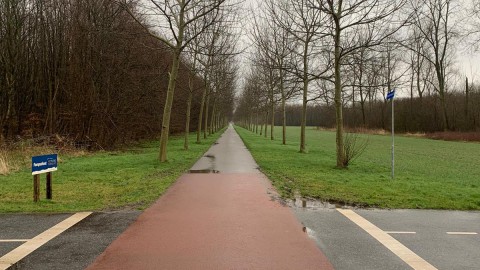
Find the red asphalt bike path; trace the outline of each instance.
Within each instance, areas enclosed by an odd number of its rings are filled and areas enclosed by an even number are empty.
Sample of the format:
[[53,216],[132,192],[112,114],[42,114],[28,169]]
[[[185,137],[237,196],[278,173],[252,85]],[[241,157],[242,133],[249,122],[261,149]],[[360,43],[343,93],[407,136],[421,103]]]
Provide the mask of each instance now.
[[[303,227],[295,217],[290,208],[280,203],[274,190],[267,178],[261,173],[243,172],[245,173],[188,174],[181,176],[173,186],[155,203],[141,214],[138,219],[107,248],[87,269],[242,269],[333,269],[326,257],[302,229]],[[236,132],[230,127],[219,141],[222,146],[222,139],[231,145],[233,139],[235,144],[239,144]]]

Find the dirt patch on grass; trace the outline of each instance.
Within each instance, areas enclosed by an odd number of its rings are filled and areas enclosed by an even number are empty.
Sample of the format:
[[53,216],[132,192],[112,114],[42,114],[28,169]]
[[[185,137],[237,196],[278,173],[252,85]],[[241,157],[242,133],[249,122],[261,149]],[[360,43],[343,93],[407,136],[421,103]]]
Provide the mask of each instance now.
[[480,142],[480,132],[437,132],[433,133],[429,133],[424,136],[430,139],[440,140],[451,141],[459,141],[476,142]]
[[383,135],[390,134],[390,132],[382,129],[372,129],[357,127],[359,128],[346,128],[346,131],[350,133],[356,133],[372,135]]
[[[480,131],[474,132],[456,132],[451,131],[447,132],[443,132],[425,133],[420,132],[412,133],[398,133],[398,135],[402,135],[408,137],[426,138],[431,139],[437,140],[452,141],[479,142],[480,142]],[[386,135],[390,134],[390,131],[381,129],[356,128],[345,128],[345,131],[349,133],[356,133],[372,135]],[[323,131],[329,131],[334,132],[337,130],[333,128],[316,128],[316,130]]]
[[[345,127],[345,132],[350,133],[356,133],[374,135],[383,135],[390,134],[390,132],[386,130],[380,129],[371,129],[359,127],[353,128]],[[335,128],[331,128],[317,127],[316,130],[321,131],[325,131],[336,132],[336,130]]]
[[402,134],[407,137],[421,138],[425,138],[426,136],[426,134],[424,133],[412,133],[406,132],[408,133]]

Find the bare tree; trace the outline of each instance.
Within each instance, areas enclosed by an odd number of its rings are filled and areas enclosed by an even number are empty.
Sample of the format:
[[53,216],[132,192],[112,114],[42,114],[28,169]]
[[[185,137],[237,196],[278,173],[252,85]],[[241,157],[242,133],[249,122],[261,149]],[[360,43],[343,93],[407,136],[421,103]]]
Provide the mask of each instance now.
[[462,3],[467,11],[465,14],[468,18],[468,22],[463,25],[464,31],[465,36],[468,37],[469,45],[471,45],[476,52],[480,49],[479,45],[480,37],[480,1],[476,0],[471,0],[466,2],[464,0]]
[[293,96],[298,88],[294,82],[295,78],[291,72],[287,72],[288,69],[293,67],[293,57],[294,43],[290,42],[294,39],[290,33],[290,29],[283,27],[279,27],[279,23],[275,23],[276,14],[281,12],[273,0],[269,0],[263,7],[264,13],[261,18],[256,19],[253,34],[253,40],[263,56],[263,64],[267,66],[268,71],[273,82],[269,88],[270,92],[271,107],[270,111],[271,115],[271,139],[274,139],[273,131],[275,123],[275,105],[277,101],[275,94],[275,87],[280,95],[282,126],[282,144],[286,144],[286,101]]
[[[245,81],[241,90],[237,104],[235,115],[236,120],[240,122],[243,127],[251,131],[255,131],[253,126],[258,123],[256,120],[254,123],[254,115],[256,119],[257,119],[262,117],[261,113],[265,111],[265,109],[263,106],[265,98],[265,91],[262,91],[263,83],[262,79],[260,77],[259,66],[252,66],[251,69],[244,79]],[[263,134],[263,126],[264,122],[262,121],[260,127],[260,136],[264,135]]]
[[[352,106],[355,106],[355,88],[358,92],[359,96],[359,100],[362,118],[362,124],[365,128],[367,126],[366,111],[365,105],[366,101],[371,89],[372,88],[368,86],[375,80],[368,80],[369,77],[374,79],[377,75],[374,62],[372,58],[375,57],[369,48],[365,47],[359,49],[356,53],[352,54],[352,67],[351,65],[353,75],[352,98]],[[359,38],[360,39],[364,38],[361,35]]]
[[[265,33],[261,36],[255,36],[256,42],[256,50],[253,56],[252,62],[255,66],[259,73],[258,79],[260,80],[263,87],[260,87],[260,89],[265,91],[266,102],[265,107],[270,117],[270,139],[274,140],[275,111],[277,102],[278,80],[282,80],[282,78],[279,78],[278,69],[275,68],[274,57],[266,47],[270,47],[274,45],[271,44],[271,40],[267,40],[267,38],[271,38]],[[268,123],[268,119],[265,119],[266,123]]]
[[191,72],[188,76],[188,97],[187,102],[185,127],[184,142],[184,150],[189,150],[189,137],[190,129],[191,111],[193,94],[195,90],[195,86],[194,85],[197,78],[197,74],[199,73],[197,61],[198,57],[198,45],[194,44],[192,49],[191,62],[189,66]]
[[[324,29],[325,34],[330,38],[333,47],[334,71],[336,122],[337,130],[336,137],[337,167],[343,168],[348,166],[345,155],[344,134],[343,99],[342,97],[344,80],[341,69],[344,60],[347,56],[364,47],[371,47],[380,45],[387,38],[397,31],[405,24],[394,16],[407,1],[371,0],[336,1],[332,0],[309,0],[312,7],[321,11],[325,14]],[[365,37],[360,40],[356,37],[361,34]]]
[[[0,114],[1,138],[6,136],[8,141],[23,138],[34,138],[58,134],[59,138],[67,137],[80,147],[111,147],[134,140],[152,138],[161,132],[162,104],[166,97],[172,50],[147,32],[131,17],[117,0],[83,0],[79,1],[59,0],[0,0]],[[173,111],[170,123],[170,132],[183,132],[185,116],[184,109],[188,101],[188,77],[192,78],[196,89],[201,82],[200,78],[187,69],[186,58],[182,54],[178,78],[176,96],[172,106]],[[146,3],[138,0],[126,0],[131,12],[146,10],[136,7],[136,3]],[[156,34],[172,38],[164,28],[154,28]],[[196,114],[199,106],[196,102],[192,102],[192,113]],[[209,20],[203,18],[198,22],[203,25]],[[185,32],[187,38],[197,32]],[[199,100],[195,92],[191,100]],[[51,142],[58,137],[53,136]]]
[[[223,69],[218,66],[228,63],[228,57],[233,57],[235,53],[236,36],[233,27],[238,20],[236,16],[234,6],[227,8],[223,8],[219,13],[206,15],[206,17],[211,16],[216,16],[215,22],[190,43],[187,51],[190,56],[191,67],[193,74],[202,76],[203,82],[203,87],[202,96],[200,104],[199,119],[197,131],[197,143],[200,143],[200,137],[202,130],[203,118],[205,118],[204,132],[204,139],[207,134],[207,128],[209,133],[218,128],[218,115],[219,111],[209,114],[210,102],[210,97],[214,95],[216,85],[227,83],[223,81],[226,77],[219,78],[214,71],[227,72],[228,69]],[[204,27],[203,22],[196,21],[192,24],[193,32],[195,33],[199,32],[199,28]],[[212,108],[215,112],[216,105],[214,101]],[[187,141],[187,134],[184,141]],[[187,111],[189,107],[187,102]],[[205,111],[205,117],[203,116]]]
[[309,101],[309,86],[310,82],[317,80],[329,72],[329,65],[328,61],[322,61],[321,53],[322,46],[318,43],[322,37],[319,30],[322,26],[322,11],[319,9],[314,9],[309,6],[307,0],[296,1],[290,0],[283,0],[275,4],[271,3],[269,7],[271,13],[275,18],[274,22],[279,27],[287,31],[291,35],[294,46],[291,51],[295,59],[293,62],[293,67],[285,70],[295,75],[302,84],[303,97],[302,98],[302,120],[301,125],[300,148],[300,153],[306,153],[306,135],[305,131],[307,116],[307,105]]
[[[130,9],[128,3],[124,0],[124,6],[135,20],[140,24],[155,38],[163,43],[173,51],[173,60],[171,69],[169,75],[168,91],[164,109],[161,132],[159,157],[161,162],[167,161],[167,145],[169,133],[170,119],[176,82],[182,53],[188,44],[215,22],[217,16],[206,16],[213,13],[218,13],[220,6],[227,0],[208,0],[204,1],[190,0],[183,0],[179,1],[169,0],[163,1],[149,0],[150,5],[142,7],[155,14],[160,23],[159,27],[163,30],[168,31],[168,35],[158,34],[135,14]],[[203,27],[196,28],[197,31],[193,31],[192,26],[194,22],[203,21]]]
[[215,106],[215,89],[221,82],[218,73],[231,58],[237,54],[236,49],[237,36],[234,30],[234,25],[238,20],[234,7],[228,10],[223,9],[219,15],[216,22],[202,35],[198,41],[200,45],[198,57],[198,63],[202,66],[201,71],[203,76],[204,84],[199,115],[200,122],[197,131],[197,143],[200,143],[200,141],[203,125],[203,136],[205,140],[208,134],[212,131],[211,126],[213,113],[211,113],[210,108],[213,110]]
[[453,8],[452,4],[450,0],[424,0],[412,2],[412,6],[414,14],[414,23],[419,33],[426,42],[427,48],[422,51],[417,50],[417,53],[422,54],[423,58],[429,62],[435,67],[436,79],[435,88],[439,95],[442,110],[443,128],[449,131],[450,127],[447,110],[446,93],[446,83],[447,71],[450,61],[449,57],[452,49],[452,39],[456,36],[454,20],[452,20]]
[[11,124],[11,122],[17,113],[17,109],[15,106],[15,101],[17,97],[16,88],[20,64],[20,60],[22,56],[22,47],[21,45],[24,41],[26,33],[25,28],[27,17],[27,4],[25,0],[6,0],[0,2],[0,68],[1,66],[0,75],[0,94],[3,100],[0,117],[0,137],[9,136]]

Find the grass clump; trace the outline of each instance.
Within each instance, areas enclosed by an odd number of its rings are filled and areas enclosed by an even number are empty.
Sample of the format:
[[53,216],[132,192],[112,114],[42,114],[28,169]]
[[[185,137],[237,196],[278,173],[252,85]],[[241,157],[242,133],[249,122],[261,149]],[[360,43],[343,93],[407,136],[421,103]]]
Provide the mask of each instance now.
[[[171,137],[169,143],[168,162],[160,163],[158,159],[158,141],[144,143],[122,151],[103,152],[66,155],[59,155],[59,170],[53,173],[53,200],[45,200],[45,176],[41,174],[41,202],[33,203],[33,182],[30,167],[23,166],[17,172],[11,173],[7,176],[0,176],[0,212],[68,212],[92,210],[110,210],[130,208],[143,209],[147,207],[169,188],[168,187],[183,173],[191,167],[215,141],[222,132],[213,135],[199,144],[191,144],[188,151],[183,150],[183,136]],[[196,134],[192,134],[190,140],[194,141]]]
[[7,175],[10,171],[10,166],[8,158],[6,154],[6,151],[4,151],[0,149],[0,175]]
[[335,133],[330,131],[318,131],[311,127],[306,131],[308,154],[299,153],[299,141],[300,129],[296,127],[287,127],[287,145],[281,145],[281,129],[277,127],[274,142],[242,128],[235,127],[252,153],[263,172],[267,174],[281,194],[286,197],[291,197],[297,191],[304,197],[329,201],[335,203],[366,207],[386,208],[480,210],[480,144],[474,143],[441,141],[422,138],[396,136],[395,145],[396,156],[395,179],[391,179],[391,137],[387,135],[359,135],[360,139],[368,140],[368,144],[363,153],[346,170],[336,169]]

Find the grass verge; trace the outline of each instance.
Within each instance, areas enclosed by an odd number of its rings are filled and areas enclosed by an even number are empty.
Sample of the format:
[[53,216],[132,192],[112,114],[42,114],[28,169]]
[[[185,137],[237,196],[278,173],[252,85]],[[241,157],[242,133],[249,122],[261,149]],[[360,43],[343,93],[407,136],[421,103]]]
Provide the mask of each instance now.
[[360,135],[360,138],[368,139],[369,143],[364,153],[345,170],[335,168],[335,132],[319,131],[313,128],[308,128],[306,133],[308,154],[299,153],[300,128],[296,127],[287,127],[287,145],[281,145],[281,128],[277,127],[275,131],[276,140],[272,141],[240,127],[236,128],[262,170],[270,178],[283,197],[291,197],[296,190],[304,197],[319,199],[336,203],[358,206],[383,208],[480,210],[480,144],[474,143],[441,141],[419,138],[396,136],[396,165],[395,170],[396,176],[393,181],[390,176],[391,137],[387,135]]
[[[65,156],[60,156],[59,170],[53,173],[53,200],[45,200],[45,175],[41,175],[41,202],[33,203],[33,179],[30,169],[24,167],[20,170],[5,176],[0,175],[0,212],[69,212],[91,210],[109,210],[130,208],[143,209],[147,207],[161,195],[183,173],[191,167],[224,131],[220,131],[200,144],[191,143],[188,151],[183,150],[183,136],[169,138],[168,163],[162,163],[158,161],[158,141],[145,143],[123,151],[94,153],[79,157]],[[192,134],[189,142],[194,142],[197,135]]]

